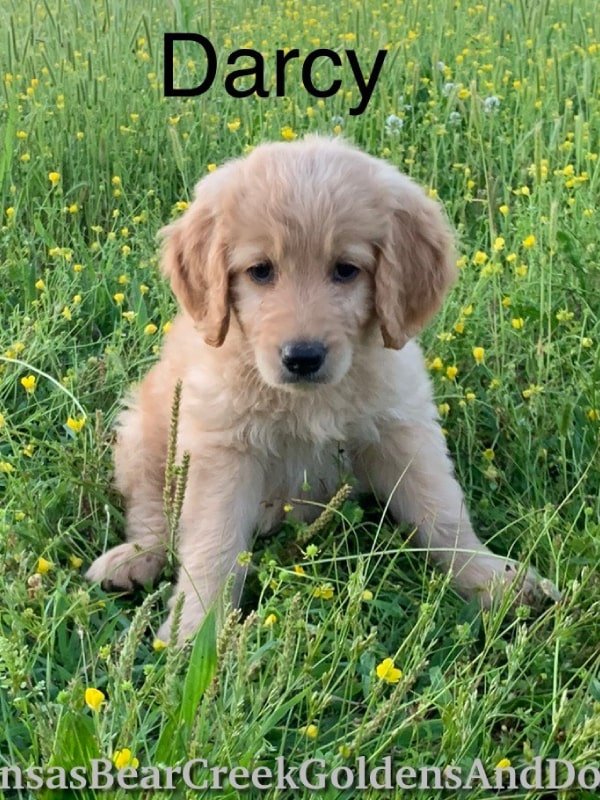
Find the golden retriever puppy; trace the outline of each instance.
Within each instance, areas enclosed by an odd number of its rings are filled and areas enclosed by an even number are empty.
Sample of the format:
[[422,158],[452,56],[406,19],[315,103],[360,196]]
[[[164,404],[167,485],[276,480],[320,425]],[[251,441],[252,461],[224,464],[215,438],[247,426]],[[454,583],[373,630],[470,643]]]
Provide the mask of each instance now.
[[[360,488],[374,491],[396,520],[416,525],[415,543],[453,575],[457,589],[465,596],[478,594],[484,605],[516,579],[520,598],[527,600],[537,592],[537,577],[514,562],[493,554],[474,533],[437,418],[422,354],[413,337],[436,311],[455,276],[453,238],[439,205],[393,167],[338,140],[309,136],[303,141],[260,145],[246,158],[231,161],[199,181],[193,202],[181,218],[164,229],[163,268],[183,309],[166,338],[161,358],[138,387],[120,417],[115,457],[117,485],[127,500],[127,541],[97,558],[87,573],[90,579],[124,589],[155,579],[163,567],[167,543],[162,504],[165,460],[174,386],[183,381],[178,445],[192,456],[178,539],[179,576],[173,597],[184,594],[180,640],[194,632],[231,572],[238,574],[237,590],[244,579],[237,555],[250,548],[254,531],[270,531],[282,520],[284,504],[292,498],[326,501],[339,486],[341,474],[351,469]],[[295,502],[295,512],[308,519],[314,507]],[[170,638],[171,616],[157,632],[161,640]],[[301,493],[306,478],[313,492]]]

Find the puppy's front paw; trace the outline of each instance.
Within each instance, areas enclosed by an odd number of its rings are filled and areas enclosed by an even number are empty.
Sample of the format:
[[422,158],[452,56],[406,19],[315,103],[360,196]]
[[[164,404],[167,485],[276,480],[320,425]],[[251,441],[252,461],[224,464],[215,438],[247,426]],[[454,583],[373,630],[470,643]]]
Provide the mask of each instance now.
[[159,574],[165,562],[165,553],[157,547],[151,549],[145,548],[132,542],[127,542],[109,550],[93,562],[86,574],[86,578],[92,582],[100,582],[107,589],[118,589],[128,591],[132,591],[135,587],[153,583]]
[[549,581],[541,578],[534,569],[526,569],[518,562],[492,555],[483,554],[474,557],[458,574],[456,578],[458,588],[466,597],[477,596],[482,607],[489,608],[502,600],[508,591],[514,594],[513,606],[526,605],[539,609],[549,598],[555,602],[561,599],[560,591]]
[[[185,641],[194,635],[201,625],[205,615],[203,610],[199,603],[195,602],[186,597],[182,610],[180,622],[177,633],[177,645],[183,645]],[[174,614],[173,607],[175,603],[176,594],[175,593],[169,602],[171,609],[167,618],[157,631],[157,638],[166,643],[170,641],[174,619]]]

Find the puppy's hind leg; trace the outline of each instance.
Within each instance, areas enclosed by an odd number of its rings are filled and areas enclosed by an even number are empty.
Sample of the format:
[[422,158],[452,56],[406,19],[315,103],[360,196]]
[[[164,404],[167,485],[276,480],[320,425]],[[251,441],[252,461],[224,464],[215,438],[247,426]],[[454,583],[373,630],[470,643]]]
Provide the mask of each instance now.
[[119,432],[114,454],[116,484],[126,500],[126,542],[110,549],[94,561],[86,574],[89,581],[102,583],[106,588],[130,591],[137,585],[153,584],[166,562],[167,531],[163,508],[164,460],[159,454],[164,448],[151,446],[157,443],[143,436],[143,422],[141,410],[131,408],[121,414]]

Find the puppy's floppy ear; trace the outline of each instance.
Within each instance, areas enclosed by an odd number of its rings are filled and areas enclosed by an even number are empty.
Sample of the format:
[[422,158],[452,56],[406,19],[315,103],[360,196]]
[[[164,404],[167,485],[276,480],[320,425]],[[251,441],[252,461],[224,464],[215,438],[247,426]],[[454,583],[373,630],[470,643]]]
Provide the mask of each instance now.
[[425,195],[421,188],[389,165],[385,165],[384,179],[390,193],[390,224],[387,237],[381,248],[375,277],[375,305],[381,326],[385,347],[399,349],[419,331],[440,306],[446,292],[456,277],[455,258],[452,233],[440,205]]
[[207,343],[212,346],[218,347],[222,345],[228,331],[230,314],[229,287],[225,242],[218,215],[218,190],[217,173],[213,173],[198,184],[195,199],[180,219],[161,229],[160,234],[164,238],[162,261],[162,271],[170,279],[172,290],[181,304],[199,326]]

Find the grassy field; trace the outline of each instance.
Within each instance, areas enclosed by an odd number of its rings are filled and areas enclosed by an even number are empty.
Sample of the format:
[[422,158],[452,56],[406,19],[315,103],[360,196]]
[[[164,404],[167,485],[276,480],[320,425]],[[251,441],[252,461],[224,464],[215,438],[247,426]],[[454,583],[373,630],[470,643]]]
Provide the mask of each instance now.
[[[596,2],[421,0],[256,3],[231,0],[194,5],[188,2],[19,2],[7,0],[0,10],[0,543],[0,764],[77,765],[95,757],[115,758],[119,764],[176,764],[197,756],[217,765],[271,764],[282,754],[294,765],[309,757],[324,758],[329,768],[392,754],[402,765],[468,765],[478,756],[492,770],[503,758],[520,767],[537,755],[589,764],[600,759],[600,502],[600,338],[598,244],[600,173],[600,21]],[[176,306],[157,268],[156,231],[184,209],[196,180],[219,163],[265,140],[300,137],[306,132],[341,134],[406,171],[440,198],[459,233],[460,279],[443,311],[422,337],[447,438],[479,532],[496,551],[527,559],[563,591],[563,601],[537,614],[481,613],[458,597],[372,505],[345,500],[309,531],[289,522],[278,536],[258,543],[241,619],[231,615],[217,639],[208,626],[192,652],[153,646],[169,585],[132,599],[88,586],[81,575],[94,557],[123,536],[122,503],[111,487],[111,426],[125,388],[153,364]],[[222,86],[227,54],[240,46],[263,51],[271,83],[277,47],[355,49],[365,73],[380,47],[390,50],[368,110],[358,117],[347,113],[359,97],[347,62],[338,95],[318,102],[302,88],[298,63],[289,65],[285,97],[231,99]],[[204,32],[219,52],[219,76],[211,90],[198,98],[165,98],[162,89],[162,33],[169,30]],[[194,82],[202,63],[196,48],[177,49],[176,80]],[[391,683],[378,676],[377,666],[388,657],[401,672]],[[320,798],[356,796],[330,787]],[[438,792],[421,789],[405,796],[436,797]],[[236,797],[231,787],[210,796]],[[475,787],[463,796],[491,796]]]

